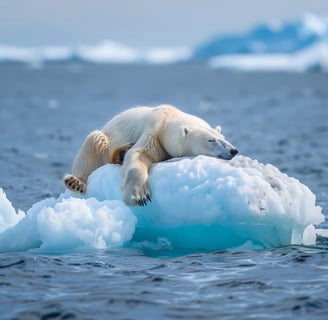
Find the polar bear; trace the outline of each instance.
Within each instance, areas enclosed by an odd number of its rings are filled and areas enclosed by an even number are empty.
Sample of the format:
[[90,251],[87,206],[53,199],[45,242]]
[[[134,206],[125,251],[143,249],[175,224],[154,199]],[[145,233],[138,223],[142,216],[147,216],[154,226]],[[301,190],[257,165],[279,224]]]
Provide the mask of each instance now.
[[97,168],[108,163],[117,163],[122,164],[122,172],[123,182],[122,189],[124,202],[128,205],[134,205],[145,206],[151,199],[151,192],[148,180],[149,172],[152,164],[175,157],[204,155],[229,160],[239,152],[234,146],[226,141],[219,126],[214,129],[205,121],[195,116],[185,113],[171,105],[162,105],[155,107],[138,107],[129,109],[119,114],[109,121],[101,130],[94,131],[89,134],[82,145],[74,161],[73,168],[73,175],[65,175],[64,184],[69,190],[83,194],[86,192],[88,176]]

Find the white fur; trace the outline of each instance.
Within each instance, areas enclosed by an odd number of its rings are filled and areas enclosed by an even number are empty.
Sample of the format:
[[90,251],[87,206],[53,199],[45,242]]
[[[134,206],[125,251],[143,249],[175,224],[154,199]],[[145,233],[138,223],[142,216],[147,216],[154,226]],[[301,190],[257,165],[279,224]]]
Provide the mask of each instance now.
[[122,146],[131,145],[132,147],[126,152],[122,168],[123,184],[122,188],[124,201],[130,205],[145,205],[151,198],[151,192],[148,182],[148,176],[152,163],[157,162],[174,157],[204,155],[226,159],[231,159],[237,152],[235,148],[222,137],[220,127],[213,128],[205,121],[195,116],[185,113],[170,105],[162,105],[154,108],[146,107],[133,108],[123,112],[112,119],[96,134],[94,143],[99,145],[99,141],[105,146],[102,151],[92,146],[92,133],[86,140],[75,160],[73,173],[77,180],[86,181],[89,174],[98,166],[111,161],[116,150]]

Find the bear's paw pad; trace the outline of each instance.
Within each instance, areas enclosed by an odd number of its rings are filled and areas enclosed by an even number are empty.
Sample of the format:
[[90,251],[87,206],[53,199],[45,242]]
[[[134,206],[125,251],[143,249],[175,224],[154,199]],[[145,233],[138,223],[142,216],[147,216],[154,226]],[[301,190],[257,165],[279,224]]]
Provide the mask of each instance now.
[[66,175],[64,178],[64,183],[67,189],[71,190],[71,191],[80,193],[81,194],[85,194],[86,192],[86,185],[84,182],[72,175]]

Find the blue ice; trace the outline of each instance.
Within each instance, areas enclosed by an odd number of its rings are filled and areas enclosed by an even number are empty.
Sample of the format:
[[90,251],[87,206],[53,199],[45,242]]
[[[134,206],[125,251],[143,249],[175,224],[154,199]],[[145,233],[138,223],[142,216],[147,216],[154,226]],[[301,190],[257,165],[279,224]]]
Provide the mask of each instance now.
[[96,249],[117,248],[133,244],[144,245],[163,243],[166,248],[175,249],[210,250],[241,248],[246,249],[270,248],[294,244],[314,245],[316,241],[317,227],[324,219],[321,209],[315,202],[315,196],[308,187],[269,164],[265,165],[255,160],[242,156],[237,156],[229,161],[199,156],[194,158],[181,158],[155,164],[151,170],[150,183],[152,190],[152,202],[144,207],[128,207],[122,202],[120,166],[110,164],[97,169],[89,178],[87,194],[83,197],[66,191],[57,198],[46,199],[33,205],[25,214],[14,209],[4,192],[0,189],[0,252],[31,250],[46,253],[71,252],[83,249]]

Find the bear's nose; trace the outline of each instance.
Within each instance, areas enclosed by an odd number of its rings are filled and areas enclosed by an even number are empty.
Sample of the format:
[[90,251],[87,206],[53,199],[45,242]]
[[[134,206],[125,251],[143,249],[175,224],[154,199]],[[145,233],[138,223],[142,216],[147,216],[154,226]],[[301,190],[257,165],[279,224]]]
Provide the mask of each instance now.
[[230,154],[233,156],[234,156],[238,154],[238,150],[233,148],[233,149],[230,150]]

